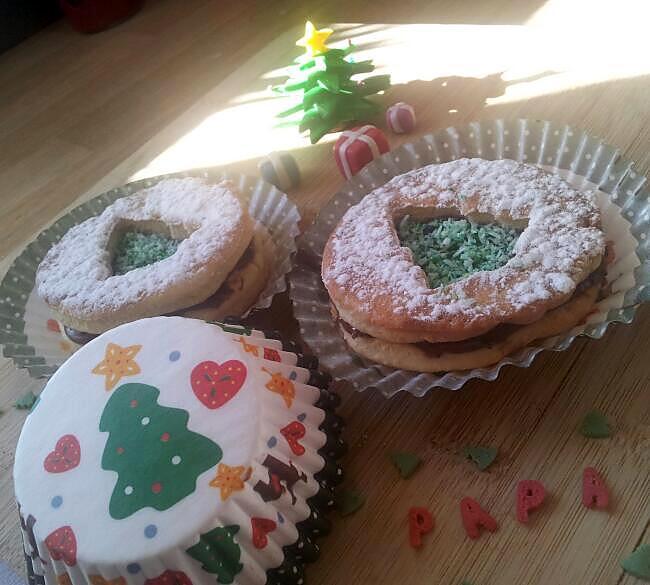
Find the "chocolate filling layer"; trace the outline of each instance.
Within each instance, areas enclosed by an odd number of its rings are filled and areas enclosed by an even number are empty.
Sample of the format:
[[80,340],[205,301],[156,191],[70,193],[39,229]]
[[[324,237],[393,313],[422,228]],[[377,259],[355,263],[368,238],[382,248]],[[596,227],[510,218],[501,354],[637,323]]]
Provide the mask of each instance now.
[[[445,354],[465,353],[491,347],[500,343],[509,337],[512,333],[526,325],[501,324],[483,334],[466,340],[451,342],[439,342],[435,343],[423,342],[411,344],[432,357],[439,357]],[[577,286],[571,299],[595,284],[604,285],[606,272],[604,262],[599,267]],[[332,304],[331,309],[334,318],[345,331],[354,338],[361,337],[372,337],[357,329],[339,317],[337,310]]]
[[200,303],[193,305],[189,307],[185,307],[179,310],[199,309],[218,306],[234,291],[229,285],[228,282],[232,274],[237,271],[242,270],[251,262],[253,261],[255,254],[255,245],[253,240],[246,249],[237,263],[222,285],[209,297]]

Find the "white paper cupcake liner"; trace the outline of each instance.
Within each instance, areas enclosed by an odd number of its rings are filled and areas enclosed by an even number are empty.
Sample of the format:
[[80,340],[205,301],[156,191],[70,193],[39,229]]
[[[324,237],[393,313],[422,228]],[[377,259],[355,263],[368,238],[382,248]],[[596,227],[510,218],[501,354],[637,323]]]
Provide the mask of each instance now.
[[0,285],[0,339],[4,356],[12,359],[17,367],[27,369],[33,378],[49,377],[79,347],[61,336],[57,323],[53,321],[51,311],[34,290],[35,274],[39,264],[51,246],[59,240],[72,226],[100,213],[115,200],[169,177],[200,176],[212,182],[227,178],[233,181],[248,204],[250,215],[266,226],[276,247],[275,263],[266,287],[251,310],[269,308],[275,295],[286,290],[286,276],[292,265],[292,258],[296,251],[295,239],[299,232],[300,215],[295,205],[275,187],[257,178],[218,170],[206,169],[190,171],[141,180],[110,190],[73,209],[39,234],[14,261]]
[[[319,359],[322,367],[335,378],[348,380],[358,391],[373,387],[389,398],[402,390],[421,397],[433,388],[459,389],[472,378],[495,380],[505,365],[528,367],[542,350],[562,351],[569,347],[577,336],[584,335],[597,339],[602,337],[611,322],[631,323],[638,305],[650,297],[650,265],[647,235],[650,222],[646,178],[635,171],[632,163],[622,158],[618,150],[572,127],[545,121],[517,119],[475,122],[464,127],[444,129],[389,152],[367,166],[338,192],[322,210],[315,222],[299,240],[298,264],[290,275],[290,293],[303,339]],[[465,157],[477,157],[493,160],[506,158],[539,165],[562,176],[578,189],[598,189],[605,231],[616,252],[615,260],[606,268],[610,292],[598,304],[598,310],[586,322],[563,335],[541,340],[510,355],[491,367],[431,374],[423,374],[390,368],[362,360],[347,347],[330,315],[329,298],[320,277],[322,251],[330,234],[347,209],[358,202],[370,191],[398,175],[429,164],[446,162]]]
[[[305,565],[319,555],[318,539],[330,530],[326,513],[334,507],[334,489],[343,476],[336,460],[344,451],[341,420],[333,413],[339,399],[326,388],[312,385],[316,372],[294,365],[298,357],[257,330],[255,337],[233,332],[224,335],[214,326],[183,318],[153,318],[121,326],[92,341],[49,382],[36,409],[28,417],[17,451],[15,477],[26,562],[30,576],[43,585],[94,585],[115,580],[124,585],[166,585],[177,574],[179,582],[209,585],[214,583],[300,585]],[[170,464],[186,464],[180,475],[196,473],[185,441],[194,441],[195,457],[215,458],[213,452],[205,450],[206,437],[217,445],[219,455],[196,477],[191,489],[175,498],[173,503],[136,503],[124,513],[115,514],[112,507],[115,497],[121,503],[149,484],[140,475],[153,473],[160,482],[157,493],[171,493],[185,481],[164,471],[168,460],[161,442],[168,442],[176,456]],[[224,368],[235,358],[245,373],[239,389],[219,406],[205,404],[210,395],[177,391],[190,379],[195,392],[194,371],[203,364]],[[108,355],[106,347],[115,342],[120,349],[135,341],[137,370],[125,374],[109,392],[90,368],[96,360]],[[135,466],[116,461],[111,440],[118,441],[117,453],[132,453],[135,446],[123,432],[124,425],[139,436],[136,449],[146,442],[157,464],[135,473]],[[250,467],[241,485],[225,492],[211,480],[219,462]],[[67,414],[53,418],[59,402],[80,383],[91,393],[81,407],[84,417]],[[218,546],[229,528],[235,527],[231,575],[210,561],[230,559]],[[130,408],[142,408],[135,421],[116,406],[130,404],[112,396],[121,391],[131,393]],[[268,360],[254,354],[253,346],[283,350],[284,360]],[[262,544],[255,541],[255,522],[271,524]],[[95,485],[92,502],[80,497],[79,482]],[[121,479],[135,482],[122,492],[117,489]],[[63,440],[73,441],[77,448],[59,446]],[[156,392],[153,404],[146,395],[153,388]],[[33,466],[33,459],[43,459],[43,465]],[[251,345],[247,348],[239,343],[240,337]],[[208,537],[216,528],[219,538]],[[183,425],[177,418],[185,411]],[[84,515],[92,509],[91,521]]]

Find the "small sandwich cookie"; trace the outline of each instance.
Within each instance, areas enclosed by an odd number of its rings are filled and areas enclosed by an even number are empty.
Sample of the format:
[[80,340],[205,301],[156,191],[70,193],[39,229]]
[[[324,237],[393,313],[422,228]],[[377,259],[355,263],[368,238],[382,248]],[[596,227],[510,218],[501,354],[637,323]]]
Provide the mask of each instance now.
[[160,314],[178,314],[215,321],[228,315],[242,315],[252,307],[268,283],[275,260],[275,246],[266,226],[251,217],[244,201],[231,180],[212,184],[196,177],[162,179],[157,184],[115,201],[99,215],[71,228],[60,241],[49,250],[36,273],[37,292],[78,344],[85,340],[76,333],[99,334],[122,323]]

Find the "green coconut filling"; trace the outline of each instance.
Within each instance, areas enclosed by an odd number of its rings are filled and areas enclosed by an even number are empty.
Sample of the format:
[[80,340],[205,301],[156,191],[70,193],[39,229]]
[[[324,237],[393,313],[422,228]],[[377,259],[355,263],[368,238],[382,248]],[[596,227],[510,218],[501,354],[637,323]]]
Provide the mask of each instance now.
[[412,251],[414,260],[425,272],[430,288],[436,288],[463,278],[475,272],[494,270],[506,264],[513,255],[513,249],[521,231],[494,223],[477,224],[465,219],[436,219],[426,222],[417,222],[406,216],[399,224],[398,233],[401,244]]
[[174,254],[178,247],[180,241],[155,233],[125,232],[118,242],[113,260],[113,275],[121,275],[138,268],[158,262]]

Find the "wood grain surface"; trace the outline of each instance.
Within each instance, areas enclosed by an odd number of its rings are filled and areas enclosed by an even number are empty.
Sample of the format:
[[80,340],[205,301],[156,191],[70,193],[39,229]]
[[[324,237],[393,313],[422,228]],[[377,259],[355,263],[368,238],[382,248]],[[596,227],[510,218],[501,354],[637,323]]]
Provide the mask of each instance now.
[[[226,164],[230,168],[254,174],[259,156],[276,148],[291,148],[301,168],[304,182],[290,194],[307,223],[343,183],[331,155],[331,141],[311,146],[293,131],[274,128],[272,113],[282,108],[264,90],[297,53],[292,45],[306,16],[320,24],[337,23],[338,41],[350,39],[393,74],[395,84],[381,99],[387,104],[400,100],[413,104],[418,114],[417,133],[404,137],[389,136],[393,146],[441,127],[500,117],[528,117],[571,123],[615,145],[646,174],[650,166],[650,72],[643,28],[649,7],[643,0],[598,1],[570,0],[400,1],[377,0],[265,1],[150,0],[137,17],[97,36],[79,36],[60,22],[0,57],[0,250],[4,269],[37,232],[80,201],[137,177],[208,164]],[[633,326],[613,326],[602,341],[579,340],[567,352],[541,354],[529,369],[505,368],[496,382],[474,381],[458,392],[436,391],[419,400],[402,394],[389,401],[372,393],[345,392],[342,411],[347,423],[346,487],[355,486],[366,494],[367,504],[353,516],[335,519],[332,535],[324,541],[321,559],[308,570],[309,583],[316,585],[394,583],[406,585],[460,585],[464,579],[475,585],[630,585],[638,581],[622,572],[619,562],[641,542],[650,542],[650,364],[648,357],[650,310],[641,307]],[[11,475],[13,454],[25,413],[10,406],[26,390],[37,392],[44,386],[3,358],[0,364],[0,546],[0,559],[22,573],[22,555]],[[499,520],[500,531],[470,542],[460,523],[459,501],[472,495]],[[614,504],[609,512],[588,511],[580,505],[581,473],[589,465],[601,470],[611,488]],[[541,479],[551,495],[526,527],[515,520],[515,488],[519,479]],[[436,525],[420,551],[408,547],[406,511],[413,505],[429,507]],[[615,425],[613,438],[589,441],[575,431],[584,413],[595,408],[605,413]],[[498,461],[486,472],[478,472],[459,452],[468,444],[492,445],[499,448]],[[420,453],[425,463],[410,480],[401,480],[388,460],[388,453],[401,450]],[[287,332],[296,330],[286,295],[281,295],[263,321]]]

